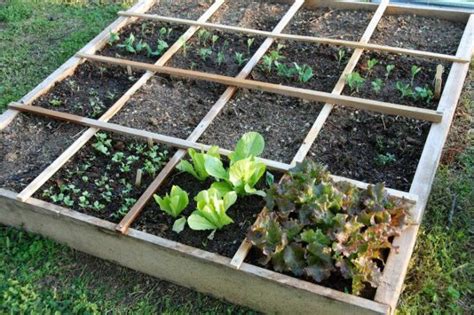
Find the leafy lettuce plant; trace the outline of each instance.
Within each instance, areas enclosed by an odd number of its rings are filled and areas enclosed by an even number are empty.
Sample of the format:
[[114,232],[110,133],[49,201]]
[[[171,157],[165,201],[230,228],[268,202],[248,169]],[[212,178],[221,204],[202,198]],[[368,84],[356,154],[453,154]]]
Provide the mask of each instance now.
[[177,165],[177,169],[184,172],[187,172],[200,181],[204,181],[209,177],[209,173],[207,171],[205,167],[205,161],[207,157],[214,157],[220,160],[219,149],[217,146],[213,146],[207,153],[203,152],[199,153],[193,149],[189,149],[188,153],[191,158],[192,164],[189,161],[183,160]]
[[267,207],[248,234],[248,238],[263,254],[262,263],[271,265],[277,272],[289,272],[301,277],[310,278],[317,282],[322,282],[335,273],[347,279],[352,279],[352,293],[359,296],[366,286],[378,287],[381,280],[384,252],[392,247],[391,238],[399,235],[407,220],[407,207],[402,200],[389,198],[382,184],[378,184],[363,191],[348,183],[334,183],[324,167],[311,161],[305,161],[295,167],[281,183],[273,185],[267,192]]
[[237,194],[233,191],[222,194],[217,189],[212,188],[202,191],[194,198],[197,203],[197,209],[189,216],[187,221],[190,228],[194,230],[218,230],[229,224],[233,223],[233,220],[228,216],[226,212],[237,200]]
[[187,192],[182,189],[179,186],[173,185],[170,194],[167,193],[163,198],[155,194],[153,197],[155,201],[159,206],[161,210],[177,220],[175,222],[173,226],[173,231],[180,233],[184,228],[186,222],[186,218],[184,217],[177,219],[184,209],[188,206],[189,202],[189,197]]

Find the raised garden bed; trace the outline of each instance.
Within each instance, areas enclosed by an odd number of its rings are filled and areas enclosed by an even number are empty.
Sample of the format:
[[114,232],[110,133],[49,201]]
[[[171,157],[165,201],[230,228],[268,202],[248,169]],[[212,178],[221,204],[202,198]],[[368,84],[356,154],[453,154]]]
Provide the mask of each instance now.
[[[471,30],[474,18],[466,13],[388,5],[346,3],[311,1],[281,2],[233,1],[225,4],[219,0],[213,3],[199,1],[163,2],[153,8],[153,1],[141,1],[95,39],[54,74],[0,117],[2,162],[0,180],[0,222],[41,233],[83,251],[162,278],[266,312],[307,312],[308,308],[323,313],[368,313],[385,314],[394,312],[431,184],[468,68],[474,42]],[[431,18],[453,33],[447,50],[424,38],[419,46],[405,47],[438,51],[440,55],[411,50],[403,51],[407,56],[392,57],[392,47],[367,45],[375,31],[377,43],[388,44],[384,28],[395,19],[410,29]],[[412,88],[430,86],[436,64],[445,65],[441,99],[428,102],[426,98],[400,99],[393,86],[394,77]],[[341,46],[298,38],[271,38],[247,28],[356,41]],[[135,15],[144,12],[241,27],[216,31],[214,24],[184,26],[174,21],[157,21],[155,17]],[[385,79],[384,88],[374,94],[371,82],[385,74],[387,64],[396,66]],[[222,63],[201,57],[200,49],[208,49],[211,57],[226,49]],[[307,155],[329,166],[332,177],[312,162],[301,163]],[[357,89],[351,89],[349,76],[357,72],[365,80]],[[151,54],[136,51],[140,39],[152,49]],[[407,30],[389,38],[402,44]],[[159,54],[151,43],[165,41]],[[366,185],[383,181],[390,189]],[[423,69],[410,78],[413,64]],[[368,60],[378,59],[373,69],[367,69]],[[242,63],[236,62],[235,52],[242,52]],[[448,55],[460,44],[456,57]],[[57,118],[80,125],[58,123]],[[361,239],[371,251],[357,245]],[[369,231],[383,234],[373,239]],[[272,69],[264,69],[270,57]],[[124,43],[132,33],[138,37]],[[409,226],[403,219],[409,213]],[[416,11],[417,17],[405,15]]]

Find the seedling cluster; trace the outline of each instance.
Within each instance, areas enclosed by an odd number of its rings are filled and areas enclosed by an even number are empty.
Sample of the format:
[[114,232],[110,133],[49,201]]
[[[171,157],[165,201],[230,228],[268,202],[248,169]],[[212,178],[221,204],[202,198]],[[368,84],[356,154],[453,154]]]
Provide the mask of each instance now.
[[[389,64],[385,66],[385,71],[384,78],[378,78],[373,75],[376,66],[380,64],[379,60],[373,58],[368,60],[365,68],[367,75],[365,78],[358,72],[352,72],[346,76],[346,81],[352,93],[356,93],[360,92],[360,89],[364,87],[367,81],[370,82],[370,87],[373,92],[378,95],[383,91],[384,87],[389,81],[395,69],[395,65]],[[428,104],[433,100],[433,90],[428,86],[421,87],[419,86],[415,86],[415,79],[423,69],[415,64],[411,68],[410,79],[406,81],[397,81],[395,85],[396,88],[400,94],[401,99],[411,98],[415,101],[422,101]]]
[[[161,169],[168,159],[168,152],[164,149],[157,145],[150,146],[139,142],[132,142],[127,145],[120,141],[115,141],[105,133],[100,132],[95,135],[95,141],[91,146],[93,150],[91,154],[87,154],[80,164],[72,168],[67,168],[60,180],[56,181],[43,191],[42,196],[57,204],[71,207],[76,206],[84,210],[101,213],[107,210],[111,212],[111,217],[115,219],[121,219],[136,202],[136,189],[134,180],[138,169],[150,178],[154,178],[157,172]],[[99,160],[101,164],[101,170],[94,166]]]
[[263,71],[269,74],[276,70],[276,74],[281,77],[289,80],[296,81],[302,83],[306,83],[310,81],[314,76],[313,70],[310,66],[306,64],[300,65],[295,62],[285,62],[286,58],[281,52],[285,46],[281,44],[279,44],[276,49],[272,50],[263,57],[260,67]]

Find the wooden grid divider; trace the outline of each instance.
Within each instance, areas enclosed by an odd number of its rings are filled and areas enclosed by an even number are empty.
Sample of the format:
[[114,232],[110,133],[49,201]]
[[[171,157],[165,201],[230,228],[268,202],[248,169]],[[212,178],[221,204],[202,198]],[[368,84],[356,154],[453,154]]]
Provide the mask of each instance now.
[[188,79],[203,80],[230,86],[262,91],[286,96],[290,96],[313,101],[324,102],[331,102],[335,104],[387,114],[408,117],[438,123],[442,121],[442,113],[428,109],[384,102],[318,91],[253,80],[245,79],[191,70],[156,65],[117,58],[79,53],[78,56],[91,60],[120,66],[146,70]]
[[343,40],[321,37],[308,36],[280,33],[282,34],[272,34],[272,32],[215,23],[202,23],[187,19],[183,19],[163,16],[152,14],[148,14],[125,12],[122,11],[117,14],[124,16],[171,23],[185,25],[190,25],[238,33],[242,33],[273,38],[277,39],[312,43],[332,45],[342,46],[350,48],[385,52],[387,53],[400,54],[431,59],[435,59],[453,62],[458,62],[469,63],[471,59],[466,59],[451,55],[419,50],[403,48],[385,45],[373,44],[367,42]]
[[[39,175],[24,189],[18,194],[17,198],[22,201],[25,201],[32,196],[45,183],[70,159],[100,130],[96,128],[89,128],[51,164]],[[151,71],[147,71],[128,91],[98,119],[102,121],[108,121],[119,111],[134,94],[138,90],[155,74]],[[182,35],[180,39],[170,47],[167,51],[154,65],[160,66],[166,64],[172,57],[182,46],[185,42],[191,38],[199,28],[192,26]],[[220,7],[224,2],[224,0],[216,0],[212,6],[199,18],[199,21],[205,21],[211,17]]]
[[[56,83],[71,75],[75,70],[84,60],[74,55],[69,59],[60,67],[56,70],[37,86],[18,101],[28,105],[32,103],[39,97],[44,94]],[[94,53],[106,45],[108,41],[110,31],[117,31],[129,24],[137,20],[137,18],[125,17],[120,17],[107,27],[79,51],[83,53]],[[0,115],[0,130],[2,130],[8,126],[18,114],[19,112],[15,110],[8,110]],[[141,0],[126,12],[133,13],[139,13],[147,11],[157,0]]]
[[[155,192],[162,184],[175,167],[187,154],[187,150],[178,150],[165,166],[152,183],[142,195],[137,202],[117,226],[116,229],[122,233],[126,234],[130,226],[142,211],[146,204],[152,197]],[[227,103],[237,91],[236,87],[231,86],[227,88],[223,94],[214,105],[186,140],[196,142],[205,131]],[[267,38],[237,76],[236,79],[243,79],[247,77],[265,54],[274,42],[274,38]],[[272,33],[281,33],[294,16],[306,1],[303,0],[296,0],[273,30]]]
[[[302,145],[299,149],[291,164],[294,165],[298,162],[302,162],[303,161],[317,136],[318,133],[322,126],[319,122],[321,121],[320,117],[328,116],[331,110],[333,105],[326,104],[323,108],[318,117],[304,141]],[[382,17],[389,3],[389,0],[382,0],[367,27],[361,39],[361,42],[368,42]],[[333,94],[341,94],[345,84],[345,75],[352,72],[362,54],[363,50],[361,49],[356,49],[342,74],[333,91]],[[238,268],[242,265],[252,246],[251,242],[246,237],[242,242],[239,248],[233,257],[231,263],[234,267]],[[257,224],[260,218],[260,214],[256,222],[253,224]],[[265,210],[265,207],[262,211],[262,214]]]
[[[202,150],[206,151],[210,149],[211,145],[204,144],[196,142],[139,129],[124,126],[117,124],[67,113],[52,110],[37,106],[30,106],[15,102],[11,102],[8,106],[12,109],[58,120],[98,129],[118,134],[139,138],[148,141],[150,140],[158,143],[185,150],[192,148],[196,150]],[[289,164],[263,158],[256,158],[269,168],[281,172],[286,172],[293,167]],[[388,193],[393,196],[401,199],[403,198],[411,203],[415,204],[417,200],[417,196],[401,191],[392,189],[388,189]],[[349,182],[361,189],[366,189],[370,184],[354,180],[348,178],[331,175],[332,179],[336,182]],[[230,150],[219,148],[219,154],[226,156],[231,154]]]

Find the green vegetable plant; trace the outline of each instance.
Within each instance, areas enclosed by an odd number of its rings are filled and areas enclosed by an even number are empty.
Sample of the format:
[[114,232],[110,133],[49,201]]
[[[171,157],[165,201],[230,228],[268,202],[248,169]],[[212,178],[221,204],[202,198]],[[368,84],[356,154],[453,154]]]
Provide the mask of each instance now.
[[222,65],[225,60],[225,56],[224,52],[220,51],[217,54],[216,61],[219,66]]
[[152,52],[151,54],[154,56],[161,56],[169,47],[168,43],[165,41],[161,39],[159,39],[157,43],[157,47],[156,51]]
[[433,98],[433,92],[430,88],[426,87],[416,87],[413,94],[413,98],[416,100],[422,100],[426,102],[426,103],[430,103]]
[[378,78],[371,82],[372,90],[377,94],[379,94],[381,91],[383,87],[383,81],[380,79]]
[[346,53],[346,51],[342,48],[338,50],[337,56],[338,66],[342,66],[341,65],[345,57]]
[[355,92],[353,91],[359,92],[359,89],[364,85],[365,81],[365,79],[361,77],[361,75],[357,72],[352,72],[346,76],[346,82],[349,86],[351,90],[351,92]]
[[174,223],[173,227],[173,231],[180,233],[184,229],[186,221],[186,217],[177,218],[188,205],[189,203],[189,197],[187,192],[183,190],[177,185],[172,186],[170,194],[166,194],[163,198],[155,194],[153,197],[155,201],[159,206],[161,210],[169,215],[175,219],[177,219]]
[[[226,213],[229,208],[237,201],[237,194],[233,191],[222,194],[219,190],[212,188],[202,191],[194,198],[197,204],[197,209],[188,217],[187,222],[190,228],[194,230],[216,230],[221,229],[225,226],[234,222]],[[209,237],[212,238],[213,234]]]
[[108,41],[109,45],[112,45],[120,40],[120,35],[119,37],[118,33],[110,31],[109,34],[109,39]]
[[386,79],[387,81],[390,75],[393,71],[395,69],[395,65],[390,64],[386,66],[386,69],[385,76]]
[[213,52],[211,48],[200,48],[198,51],[198,55],[200,56],[203,61],[205,61],[211,56]]
[[411,84],[404,84],[403,82],[399,81],[396,84],[396,89],[400,92],[402,100],[403,99],[407,97],[412,97],[413,95],[413,91],[410,85]]
[[108,138],[107,134],[99,132],[95,135],[96,141],[93,145],[92,145],[94,149],[101,153],[105,155],[110,155],[110,150],[112,147],[112,140]]
[[350,290],[354,295],[359,295],[367,285],[377,287],[381,283],[384,252],[392,248],[391,238],[400,234],[408,218],[407,205],[401,200],[388,197],[383,184],[378,184],[362,190],[346,182],[333,182],[325,167],[307,160],[293,168],[281,183],[273,185],[267,192],[266,209],[260,216],[258,221],[250,230],[247,236],[250,242],[260,250],[262,255],[261,263],[270,266],[277,272],[291,273],[299,277],[310,278],[317,282],[322,282],[334,274],[353,281]]
[[262,64],[263,69],[270,73],[272,70],[274,62],[278,62],[286,58],[284,56],[280,54],[280,51],[284,46],[279,45],[277,49],[271,51],[263,57],[262,61],[263,65]]
[[212,47],[213,49],[215,45],[219,38],[219,36],[217,35],[213,35],[211,38]]
[[367,66],[368,74],[369,76],[372,74],[374,67],[380,62],[377,59],[373,58],[367,61]]
[[296,74],[297,72],[298,77],[298,81],[302,83],[306,83],[314,76],[313,69],[309,66],[306,64],[305,64],[301,66],[296,63],[294,63],[295,69]]
[[417,75],[421,72],[422,68],[415,65],[413,65],[411,69],[411,85],[413,86],[416,75]]
[[204,46],[206,46],[209,39],[212,36],[210,32],[204,29],[201,29],[198,33],[198,39],[199,45]]
[[249,58],[245,58],[243,53],[236,52],[234,56],[236,63],[240,66],[242,66],[248,59]]
[[130,34],[128,38],[121,44],[117,45],[117,47],[125,49],[127,52],[135,54],[136,52],[136,50],[134,44],[135,40],[135,36],[132,34]]
[[281,63],[277,61],[274,63],[277,71],[277,74],[280,76],[288,79],[293,78],[293,77],[295,73],[295,68],[289,67],[284,63]]
[[216,157],[216,158],[220,159],[220,154],[218,153],[219,149],[217,146],[213,146],[207,153],[203,152],[198,153],[193,149],[188,149],[188,155],[190,156],[192,164],[188,160],[183,160],[175,167],[180,171],[188,173],[200,181],[204,181],[209,177],[209,173],[207,171],[205,167],[205,161],[208,156]]
[[256,38],[250,38],[248,39],[247,40],[247,53],[250,54],[251,50],[252,45],[253,46],[255,39]]
[[378,154],[376,158],[375,159],[376,164],[380,166],[385,166],[393,163],[396,162],[396,156],[390,153],[386,153],[384,154]]

